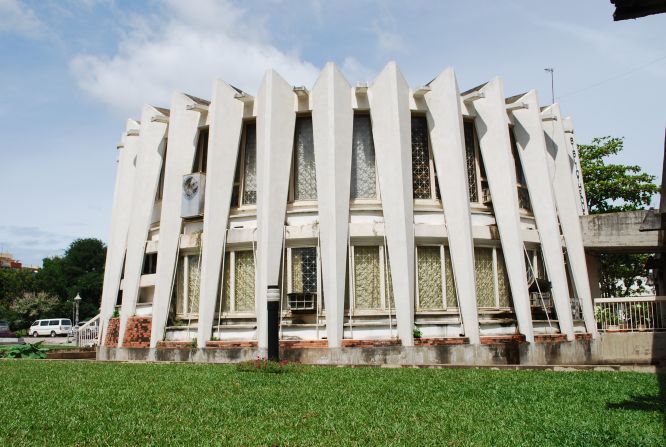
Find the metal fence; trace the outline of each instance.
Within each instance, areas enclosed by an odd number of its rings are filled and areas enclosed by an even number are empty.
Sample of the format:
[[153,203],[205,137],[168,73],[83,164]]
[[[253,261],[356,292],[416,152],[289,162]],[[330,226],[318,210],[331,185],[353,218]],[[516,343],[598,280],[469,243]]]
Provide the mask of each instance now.
[[85,324],[81,326],[76,330],[75,337],[77,346],[81,347],[88,346],[93,346],[98,344],[99,331],[100,327],[100,314],[91,319]]
[[638,296],[636,297],[606,298],[599,298],[594,300],[595,308],[595,317],[599,331],[659,331],[666,330],[666,296]]

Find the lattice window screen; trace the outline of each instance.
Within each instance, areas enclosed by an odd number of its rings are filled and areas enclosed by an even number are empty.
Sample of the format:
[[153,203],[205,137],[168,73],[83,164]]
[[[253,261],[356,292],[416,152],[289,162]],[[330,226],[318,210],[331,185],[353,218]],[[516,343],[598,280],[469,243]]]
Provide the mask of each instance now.
[[379,261],[379,252],[377,246],[354,246],[354,279],[355,309],[377,309],[381,308],[381,294],[380,285],[381,277]]
[[416,199],[430,199],[432,196],[431,190],[432,186],[431,183],[430,160],[428,142],[428,131],[426,117],[412,117],[411,122],[412,158],[413,197]]
[[243,204],[256,204],[257,196],[257,172],[256,143],[256,123],[250,123],[245,126],[245,149],[243,199]]
[[294,200],[316,200],[317,196],[315,166],[315,161],[313,137],[312,117],[301,117],[296,120],[294,154]]
[[372,135],[370,117],[366,115],[358,115],[354,117],[353,126],[353,139],[351,175],[351,184],[350,195],[352,199],[361,199],[359,198],[373,199],[377,198],[376,183],[375,152]]
[[469,194],[471,202],[479,202],[476,168],[476,156],[475,131],[473,122],[469,121],[464,121],[464,131],[466,155],[466,164],[468,187]]
[[430,310],[443,308],[442,271],[440,246],[419,246],[417,250],[418,274],[418,286],[419,308]]
[[185,306],[184,298],[185,300],[184,286],[184,268],[185,264],[184,257],[179,257],[177,268],[176,283],[175,282],[176,308],[176,313],[185,313],[184,305]]
[[446,292],[446,307],[458,307],[457,293],[455,279],[452,266],[452,261],[450,255],[450,251],[448,247],[445,247],[445,270]]
[[188,273],[188,306],[187,313],[198,313],[199,307],[200,285],[200,255],[187,255]]
[[[223,276],[221,289],[222,309],[223,312],[229,312],[231,309],[231,274],[231,259],[230,252],[225,252]],[[219,308],[218,306],[216,312]]]
[[477,247],[474,249],[475,261],[476,284],[477,302],[478,307],[496,307],[494,288],[494,277],[492,253],[492,248]]
[[291,249],[292,257],[292,292],[301,293],[317,293],[317,259],[316,248],[311,247],[305,248],[295,248]]
[[511,292],[505,263],[502,250],[497,248],[497,269],[498,281],[499,303],[499,307],[511,307]]
[[235,280],[234,284],[235,288],[235,297],[236,311],[243,312],[251,312],[255,310],[255,273],[254,260],[252,251],[237,251],[235,254],[235,261],[234,272]]

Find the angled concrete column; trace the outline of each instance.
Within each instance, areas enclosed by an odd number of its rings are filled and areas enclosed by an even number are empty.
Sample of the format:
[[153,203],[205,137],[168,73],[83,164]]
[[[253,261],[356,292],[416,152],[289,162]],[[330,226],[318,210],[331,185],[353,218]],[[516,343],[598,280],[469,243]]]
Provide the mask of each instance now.
[[349,206],[351,170],[353,117],[351,98],[351,87],[337,67],[329,62],[320,75],[311,92],[314,145],[316,161],[316,171],[321,253],[321,270],[326,310],[326,322],[328,347],[340,347],[343,333],[344,306],[348,231],[349,227]]
[[571,171],[572,161],[569,155],[561,116],[558,103],[544,109],[541,114],[545,119],[542,124],[545,135],[548,156],[554,160],[553,185],[560,223],[567,249],[567,256],[575,289],[580,300],[587,331],[593,335],[597,336],[597,331],[593,308],[579,216],[573,189],[571,185]]
[[[137,156],[135,178],[133,190],[131,221],[128,232],[123,295],[121,308],[118,347],[122,346],[123,337],[127,319],[134,314],[139,291],[139,285],[147,237],[150,228],[152,215],[166,143],[165,138],[167,129],[166,116],[154,107],[146,105],[143,109],[140,128],[139,146]],[[160,121],[153,121],[154,117],[161,117]]]
[[387,240],[396,310],[398,333],[403,346],[413,346],[414,299],[415,285],[413,203],[411,150],[411,113],[409,104],[410,94],[409,87],[394,61],[390,62],[382,71],[368,90],[368,94],[383,211],[385,232]]
[[295,119],[294,100],[295,96],[291,86],[273,70],[268,70],[264,77],[257,96],[257,220],[258,232],[257,236],[256,295],[257,336],[259,348],[267,348],[267,303],[266,298],[267,286],[279,284],[282,245],[292,154]]
[[523,242],[521,235],[515,169],[512,153],[502,84],[500,78],[496,78],[486,84],[479,90],[484,96],[472,102],[477,114],[475,122],[487,178],[493,202],[493,209],[498,228],[515,310],[519,328],[528,342],[533,342],[533,330],[526,275]]
[[514,133],[519,155],[531,200],[532,209],[536,222],[540,239],[544,262],[552,285],[552,293],[557,313],[561,333],[565,334],[569,340],[574,340],[574,334],[571,308],[558,219],[553,189],[550,182],[546,154],[546,145],[541,124],[541,117],[536,92],[532,90],[515,101],[525,103],[528,108],[514,109],[510,114],[514,127]]
[[573,125],[573,120],[569,117],[563,119],[563,125],[566,137],[565,139],[569,154],[571,158],[571,167],[572,173],[571,177],[578,210],[580,215],[588,215],[586,196],[579,152],[575,137]]
[[127,244],[127,236],[129,227],[132,204],[133,189],[135,180],[135,160],[138,148],[140,123],[130,119],[127,123],[125,132],[118,148],[118,162],[113,200],[110,233],[105,264],[104,279],[100,313],[103,326],[102,340],[105,340],[107,322],[113,313],[118,293]]
[[169,149],[164,174],[164,186],[161,212],[155,290],[153,301],[153,313],[151,339],[151,347],[155,347],[163,338],[169,311],[169,307],[177,262],[182,224],[181,211],[182,189],[182,180],[184,175],[191,173],[195,156],[198,132],[198,127],[204,123],[205,115],[196,110],[188,110],[187,106],[195,106],[196,102],[188,96],[177,91],[172,97],[168,138]]
[[434,161],[438,177],[448,235],[448,241],[460,310],[465,334],[473,345],[480,342],[476,296],[474,254],[469,193],[467,185],[463,121],[458,86],[453,69],[447,69],[429,84],[431,91],[424,96],[428,109],[427,117]]
[[198,346],[202,346],[210,339],[220,280],[221,266],[224,249],[235,170],[242,128],[243,110],[243,103],[235,98],[237,91],[227,84],[219,80],[214,83],[213,97],[209,109],[209,139],[202,244],[201,280],[199,310]]

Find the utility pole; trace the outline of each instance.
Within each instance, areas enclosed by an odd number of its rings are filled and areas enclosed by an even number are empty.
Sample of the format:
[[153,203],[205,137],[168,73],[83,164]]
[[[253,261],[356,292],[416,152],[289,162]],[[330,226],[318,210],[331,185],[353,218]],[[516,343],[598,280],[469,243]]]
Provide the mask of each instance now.
[[553,67],[549,67],[544,69],[545,71],[550,73],[551,81],[551,97],[552,99],[551,104],[554,104],[554,69]]

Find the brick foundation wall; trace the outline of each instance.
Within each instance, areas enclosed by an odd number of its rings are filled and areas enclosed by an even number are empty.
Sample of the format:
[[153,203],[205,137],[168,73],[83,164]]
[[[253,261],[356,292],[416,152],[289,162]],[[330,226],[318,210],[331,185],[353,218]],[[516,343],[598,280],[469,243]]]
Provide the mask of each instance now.
[[186,341],[160,341],[156,344],[158,349],[190,349],[194,348],[192,342]]
[[433,346],[456,345],[469,344],[469,339],[465,337],[452,337],[450,338],[420,338],[414,339],[415,346]]
[[562,334],[545,334],[541,335],[534,335],[535,343],[558,343],[567,341],[566,335]]
[[396,339],[394,340],[361,340],[347,339],[343,339],[342,342],[341,347],[345,348],[350,347],[358,347],[362,348],[367,347],[367,348],[376,347],[397,346],[401,346],[401,341]]
[[148,316],[133,316],[128,319],[123,340],[123,347],[130,348],[146,348],[150,347],[150,343],[152,326],[152,317]]
[[109,320],[105,338],[104,342],[104,346],[108,347],[112,347],[114,348],[118,346],[119,335],[120,319],[118,318],[111,318]]
[[484,336],[480,337],[481,344],[487,345],[488,344],[493,344],[516,343],[521,343],[525,342],[525,335],[507,335],[505,336]]
[[252,348],[258,348],[258,341],[249,341],[208,341],[206,344],[206,348],[225,349]]

